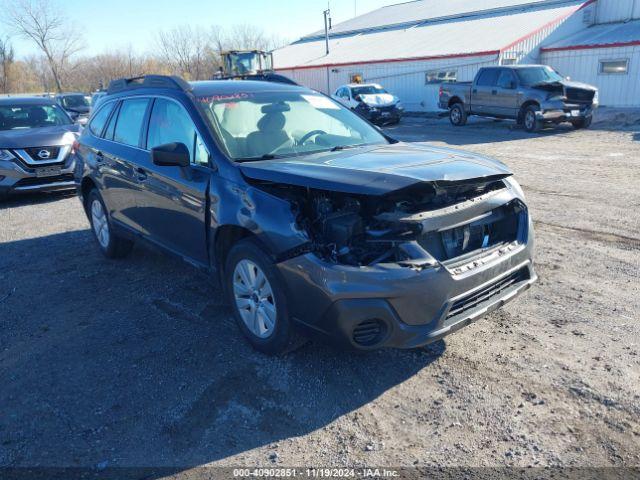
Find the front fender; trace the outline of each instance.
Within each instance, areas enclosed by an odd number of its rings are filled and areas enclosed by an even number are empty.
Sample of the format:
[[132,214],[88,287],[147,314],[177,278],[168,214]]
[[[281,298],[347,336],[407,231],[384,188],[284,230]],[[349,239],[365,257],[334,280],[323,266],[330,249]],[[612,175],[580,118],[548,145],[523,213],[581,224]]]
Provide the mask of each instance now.
[[284,253],[295,249],[307,244],[310,240],[307,233],[299,228],[296,221],[295,207],[290,201],[276,196],[250,185],[244,185],[227,181],[219,181],[219,176],[212,184],[211,225],[214,229],[221,226],[228,225],[240,227],[249,231],[267,248],[270,254],[277,258]]

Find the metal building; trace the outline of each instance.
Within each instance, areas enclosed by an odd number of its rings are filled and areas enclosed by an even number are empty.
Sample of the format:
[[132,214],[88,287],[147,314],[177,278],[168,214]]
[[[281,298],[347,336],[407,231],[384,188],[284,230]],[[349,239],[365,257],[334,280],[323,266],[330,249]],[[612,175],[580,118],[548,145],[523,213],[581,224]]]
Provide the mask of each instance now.
[[446,0],[418,0],[382,8],[334,26],[330,31],[327,55],[324,31],[314,33],[274,52],[274,65],[278,72],[319,91],[331,93],[340,85],[359,79],[369,82],[377,82],[401,98],[409,111],[432,111],[437,109],[439,85],[442,81],[470,81],[481,66],[520,63],[547,63],[572,78],[595,84],[602,89],[601,101],[604,105],[627,106],[640,105],[640,57],[640,24],[634,20],[640,18],[640,0]]

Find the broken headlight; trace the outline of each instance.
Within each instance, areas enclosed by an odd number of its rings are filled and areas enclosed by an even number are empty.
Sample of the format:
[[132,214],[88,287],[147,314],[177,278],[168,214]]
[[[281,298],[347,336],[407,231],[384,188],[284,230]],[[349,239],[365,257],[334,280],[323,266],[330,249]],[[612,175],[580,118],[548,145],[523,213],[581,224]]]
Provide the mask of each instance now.
[[517,182],[513,176],[510,176],[506,178],[505,177],[504,181],[507,187],[514,193],[522,200],[524,201],[525,199],[525,195],[523,190],[519,183]]

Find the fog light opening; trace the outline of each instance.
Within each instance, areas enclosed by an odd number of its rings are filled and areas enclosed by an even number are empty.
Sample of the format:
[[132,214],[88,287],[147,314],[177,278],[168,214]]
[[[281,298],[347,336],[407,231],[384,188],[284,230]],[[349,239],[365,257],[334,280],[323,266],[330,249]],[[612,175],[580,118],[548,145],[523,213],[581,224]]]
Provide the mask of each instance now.
[[374,346],[383,340],[387,332],[387,325],[379,319],[368,319],[358,324],[354,329],[352,335],[353,342],[359,346],[368,347]]

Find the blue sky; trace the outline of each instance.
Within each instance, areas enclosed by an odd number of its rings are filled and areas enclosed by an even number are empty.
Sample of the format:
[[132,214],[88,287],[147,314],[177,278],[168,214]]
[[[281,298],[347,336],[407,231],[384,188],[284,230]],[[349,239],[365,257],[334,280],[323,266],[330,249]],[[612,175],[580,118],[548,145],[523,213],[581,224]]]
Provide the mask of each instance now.
[[[327,6],[327,0],[274,0],[270,1],[248,0],[153,0],[57,0],[59,7],[65,10],[69,18],[82,29],[87,47],[83,53],[92,54],[126,48],[130,44],[138,52],[151,51],[156,31],[183,24],[207,27],[214,24],[225,26],[247,23],[259,26],[267,32],[272,32],[291,40],[297,39],[303,35],[323,28],[322,12]],[[330,4],[334,24],[354,16],[354,0],[332,0]],[[397,0],[356,0],[355,4],[358,14],[401,1]],[[33,46],[23,41],[13,40],[19,56],[34,52]],[[6,27],[0,24],[0,34],[5,33]]]

